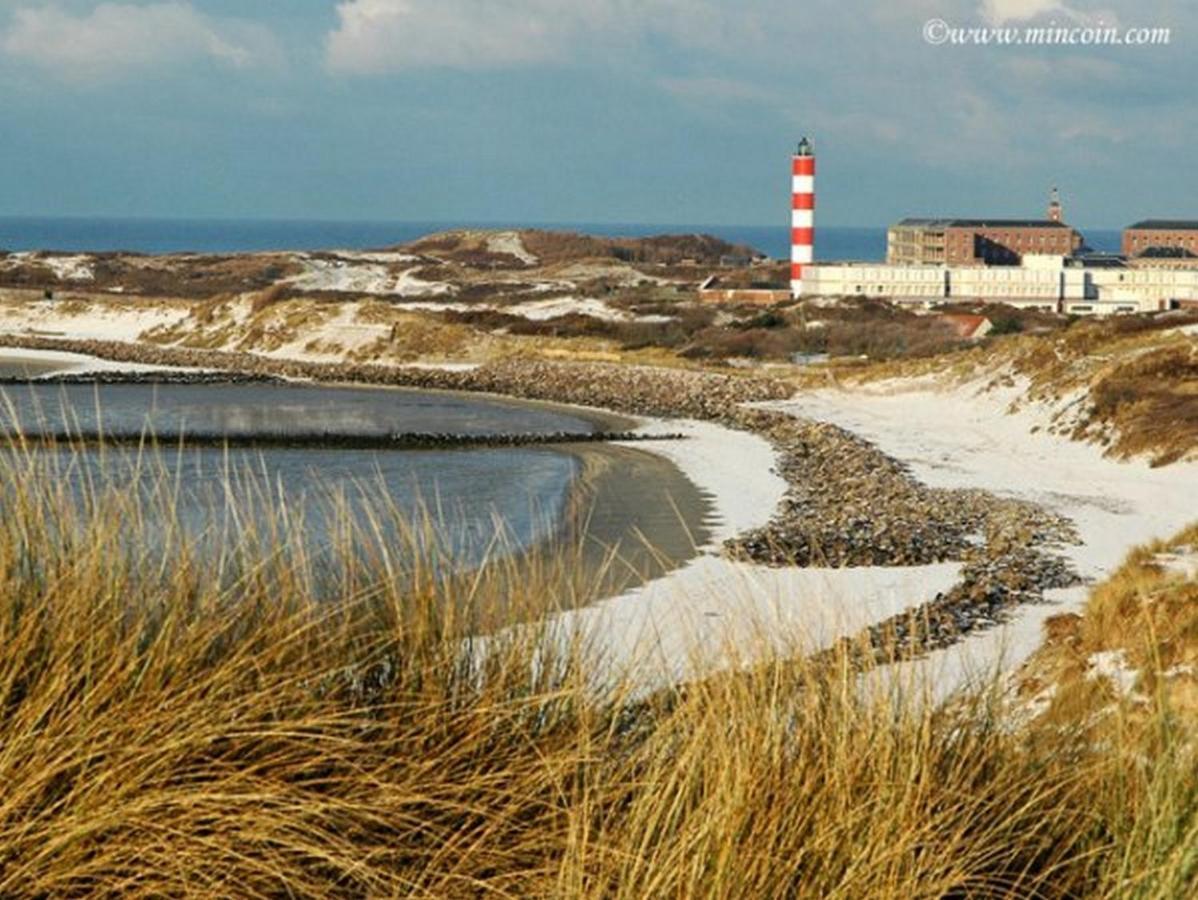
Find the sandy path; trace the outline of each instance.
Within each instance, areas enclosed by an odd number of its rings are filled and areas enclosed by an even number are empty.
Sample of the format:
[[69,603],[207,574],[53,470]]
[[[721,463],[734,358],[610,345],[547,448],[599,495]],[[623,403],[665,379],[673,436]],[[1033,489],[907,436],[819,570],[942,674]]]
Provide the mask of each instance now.
[[[820,390],[768,407],[841,426],[875,443],[884,452],[908,464],[916,477],[933,487],[989,489],[997,494],[1034,501],[1068,516],[1076,524],[1083,543],[1063,549],[1084,578],[1098,580],[1115,570],[1132,548],[1158,538],[1168,538],[1198,518],[1198,464],[1192,463],[1153,469],[1143,462],[1120,462],[1105,458],[1099,448],[1046,433],[1047,411],[1033,406],[1011,416],[1005,410],[1023,394],[1018,387],[981,394],[975,385],[939,390],[922,383],[891,383],[851,391]],[[1020,608],[1006,627],[979,633],[908,668],[926,679],[940,696],[977,678],[1017,665],[1040,645],[1044,620],[1051,616],[1080,609],[1088,593],[1087,586],[1047,592],[1048,604]]]
[[824,569],[773,568],[734,561],[719,555],[723,540],[770,521],[788,485],[775,473],[776,455],[768,441],[756,435],[694,420],[650,421],[642,430],[682,431],[691,439],[672,443],[635,445],[666,457],[714,501],[716,514],[711,541],[694,560],[668,575],[613,598],[563,615],[559,622],[567,635],[580,637],[606,665],[600,670],[631,674],[642,689],[683,681],[701,674],[750,662],[770,652],[790,655],[823,649],[839,638],[929,600],[957,583],[961,567],[956,564],[890,568]]
[[108,372],[185,371],[177,367],[144,365],[136,363],[114,362],[87,355],[58,351],[12,348],[0,348],[0,367],[7,366],[19,368],[19,363],[27,360],[36,362],[46,369],[46,373],[79,375]]

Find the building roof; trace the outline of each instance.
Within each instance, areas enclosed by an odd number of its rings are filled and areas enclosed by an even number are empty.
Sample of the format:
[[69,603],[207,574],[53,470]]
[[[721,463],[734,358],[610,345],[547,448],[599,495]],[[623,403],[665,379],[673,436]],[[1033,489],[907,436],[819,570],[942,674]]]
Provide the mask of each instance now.
[[939,320],[950,326],[959,337],[965,339],[972,339],[983,335],[992,328],[992,322],[986,317],[982,315],[949,313],[939,316]]
[[1128,230],[1168,230],[1172,231],[1183,230],[1198,230],[1198,220],[1147,219],[1136,223],[1128,227]]
[[1086,268],[1127,268],[1127,259],[1124,255],[1098,251],[1090,251],[1077,254],[1071,258],[1074,263]]
[[898,223],[899,226],[944,228],[953,227],[986,228],[1069,228],[1065,223],[1046,219],[1001,219],[941,218],[906,218]]
[[1198,256],[1188,249],[1181,247],[1149,247],[1138,255],[1142,258],[1150,258],[1171,259],[1186,258],[1184,259],[1198,258]]

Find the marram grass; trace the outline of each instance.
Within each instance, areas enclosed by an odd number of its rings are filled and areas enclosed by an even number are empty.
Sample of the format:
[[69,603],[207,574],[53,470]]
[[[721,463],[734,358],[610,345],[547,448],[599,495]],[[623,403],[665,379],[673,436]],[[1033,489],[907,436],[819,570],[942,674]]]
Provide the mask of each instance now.
[[866,690],[848,661],[773,661],[647,696],[628,683],[597,688],[584,646],[564,644],[538,627],[499,630],[492,611],[526,621],[586,598],[566,555],[497,556],[479,571],[456,570],[441,554],[433,517],[407,523],[380,497],[365,516],[341,505],[332,547],[315,554],[301,538],[304,524],[268,487],[232,472],[225,489],[238,496],[217,540],[205,542],[174,525],[178,487],[149,450],[138,464],[156,473],[147,492],[94,481],[84,492],[66,487],[70,457],[17,448],[0,465],[0,896],[764,897],[1176,897],[1195,889],[1194,735],[1146,740],[1128,729],[1123,748],[1094,744],[1080,728],[1026,728],[1006,719],[992,689],[958,699],[948,707]]

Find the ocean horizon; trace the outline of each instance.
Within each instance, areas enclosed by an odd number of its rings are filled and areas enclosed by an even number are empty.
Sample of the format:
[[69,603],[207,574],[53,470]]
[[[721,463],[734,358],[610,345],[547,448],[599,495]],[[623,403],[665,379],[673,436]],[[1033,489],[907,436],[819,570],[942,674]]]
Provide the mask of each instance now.
[[[706,233],[737,244],[746,244],[775,259],[789,259],[789,227],[688,224],[496,222],[441,221],[419,222],[240,219],[184,219],[75,217],[0,217],[0,251],[16,252],[41,250],[62,252],[213,253],[376,249],[406,243],[435,232],[463,228],[534,228],[583,232],[603,236],[645,237],[664,234]],[[817,226],[815,242],[816,259],[882,261],[886,253],[886,226]],[[1081,229],[1091,247],[1098,251],[1119,252],[1122,233],[1114,229]]]

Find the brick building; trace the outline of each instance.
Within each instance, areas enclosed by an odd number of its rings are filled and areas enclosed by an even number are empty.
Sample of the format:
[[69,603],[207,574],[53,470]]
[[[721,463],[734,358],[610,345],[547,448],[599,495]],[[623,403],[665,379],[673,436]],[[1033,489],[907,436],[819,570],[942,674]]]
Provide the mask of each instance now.
[[1071,256],[1082,248],[1084,242],[1079,232],[1059,220],[1059,207],[1055,218],[1039,219],[905,219],[889,229],[887,262],[900,265],[1019,265],[1025,254]]
[[1190,260],[1192,264],[1198,264],[1198,220],[1144,220],[1129,227],[1123,232],[1122,253],[1129,258],[1143,257],[1166,262],[1172,260],[1181,261]]

